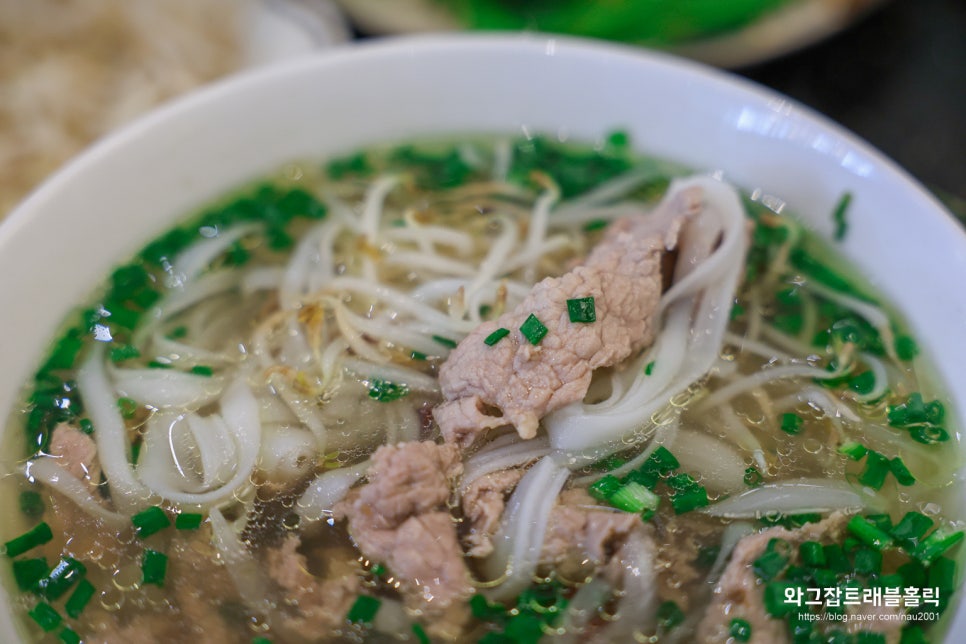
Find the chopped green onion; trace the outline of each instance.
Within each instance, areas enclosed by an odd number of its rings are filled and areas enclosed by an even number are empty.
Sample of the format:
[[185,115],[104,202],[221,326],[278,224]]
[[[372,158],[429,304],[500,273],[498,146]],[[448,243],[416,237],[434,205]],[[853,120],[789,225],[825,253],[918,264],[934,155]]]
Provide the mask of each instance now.
[[150,549],[145,549],[142,563],[142,580],[144,584],[151,584],[159,586],[163,586],[167,568],[168,558],[166,554]]
[[421,352],[413,350],[410,355],[410,358],[415,361],[427,361],[427,355]]
[[157,506],[152,506],[132,516],[131,520],[137,531],[138,536],[142,538],[146,538],[171,525],[171,521],[163,509]]
[[641,484],[634,482],[629,482],[621,487],[608,498],[608,502],[615,507],[626,512],[641,513],[647,510],[655,510],[660,500],[658,496]]
[[23,534],[5,543],[5,549],[8,557],[15,557],[52,540],[53,536],[52,532],[49,526],[46,522],[41,522],[34,527]]
[[592,484],[588,488],[588,493],[593,497],[602,501],[606,501],[623,486],[620,480],[616,477],[612,475],[606,475]]
[[672,506],[676,514],[680,514],[688,512],[695,509],[709,505],[709,501],[706,489],[701,485],[691,489],[677,492],[671,498]]
[[769,615],[780,618],[793,612],[800,609],[800,603],[790,602],[786,602],[786,589],[798,589],[801,585],[796,582],[784,581],[772,581],[767,583],[764,590],[763,601],[765,608]]
[[833,212],[833,220],[835,224],[835,228],[833,236],[836,241],[840,241],[844,239],[848,228],[847,215],[848,209],[852,199],[852,194],[847,192],[842,195]]
[[27,614],[46,632],[50,632],[59,626],[62,621],[61,615],[48,603],[41,601],[32,609]]
[[95,588],[93,584],[85,578],[80,580],[77,586],[72,593],[65,604],[65,611],[69,617],[76,619],[80,616],[86,606],[95,593]]
[[865,575],[880,574],[882,569],[882,556],[881,552],[869,548],[861,547],[854,552],[854,568],[857,573]]
[[941,442],[945,442],[949,440],[949,434],[943,427],[934,425],[920,425],[910,429],[910,436],[916,441],[923,444],[929,445]]
[[877,490],[881,489],[890,470],[890,461],[884,456],[873,450],[869,450],[866,457],[865,468],[857,480],[862,484]]
[[900,644],[929,644],[929,640],[925,636],[922,628],[916,625],[908,625],[903,628],[901,634]]
[[484,343],[488,346],[492,346],[510,334],[509,329],[504,328],[500,327],[487,336],[484,340]]
[[39,581],[38,586],[39,590],[47,599],[52,601],[61,597],[72,585],[86,574],[86,567],[80,562],[70,557],[63,557],[48,575]]
[[826,566],[826,559],[824,550],[821,543],[814,541],[807,541],[799,544],[799,555],[803,565],[815,568],[820,568]]
[[871,393],[874,389],[876,384],[875,374],[870,370],[869,371],[865,371],[853,377],[849,381],[849,388],[859,394],[864,395]]
[[548,329],[534,314],[530,314],[519,329],[526,339],[533,345],[537,345],[548,334]]
[[171,332],[166,337],[173,340],[177,339],[181,339],[187,336],[188,330],[186,326],[178,326],[171,330]]
[[135,346],[126,344],[118,346],[112,348],[110,352],[110,358],[113,363],[121,362],[130,359],[140,357],[141,353]]
[[906,361],[910,361],[918,355],[919,351],[918,347],[914,339],[906,335],[901,335],[896,338],[894,345],[897,357],[901,360]]
[[947,529],[940,527],[920,542],[910,554],[917,559],[925,564],[928,564],[958,543],[964,539],[964,531],[951,532]]
[[939,589],[942,591],[953,591],[956,587],[955,581],[957,565],[954,559],[943,557],[939,557],[930,564],[928,571],[928,586]]
[[780,429],[785,432],[792,435],[797,434],[801,431],[803,422],[802,418],[796,414],[792,413],[784,413],[781,418]]
[[852,567],[842,547],[837,544],[826,544],[823,547],[827,567],[836,573],[848,573],[852,571]]
[[381,605],[381,600],[372,596],[360,595],[350,608],[346,616],[347,621],[351,623],[371,624]]
[[761,485],[764,480],[763,475],[753,466],[745,469],[743,480],[746,485],[750,487],[757,487]]
[[262,636],[257,636],[252,639],[251,644],[272,644],[272,642],[269,638]]
[[86,418],[79,420],[79,427],[82,432],[89,435],[93,433],[94,427],[92,421]]
[[203,365],[196,365],[191,367],[190,371],[192,374],[204,376],[209,377],[213,375],[213,371],[212,367]]
[[650,472],[660,475],[666,474],[680,467],[680,463],[668,449],[663,446],[660,446],[653,451],[644,464],[643,468]]
[[752,569],[757,576],[764,581],[770,581],[776,578],[784,571],[788,564],[788,558],[779,552],[772,550],[767,550],[753,562]]
[[411,392],[405,383],[398,384],[390,381],[374,378],[369,381],[368,385],[369,391],[368,393],[369,397],[379,402],[390,402],[398,400],[407,396]]
[[472,615],[480,620],[487,621],[494,621],[499,620],[505,617],[507,613],[507,609],[501,604],[493,602],[489,602],[486,597],[480,594],[475,594],[469,599],[470,608]]
[[435,335],[431,335],[432,339],[438,343],[449,348],[457,348],[457,342],[451,339],[441,336]]
[[569,318],[572,323],[592,323],[596,321],[596,317],[595,300],[593,296],[581,298],[569,299],[566,301]]
[[586,222],[583,226],[583,230],[586,232],[591,232],[604,229],[608,226],[610,222],[605,219],[593,219]]
[[385,575],[387,571],[384,565],[377,563],[371,567],[370,572],[373,576],[378,577]]
[[644,373],[648,376],[652,375],[654,367],[655,367],[655,361],[651,361],[649,362],[648,362],[644,369]]
[[69,627],[65,626],[58,635],[63,644],[81,644],[81,638],[76,632]]
[[729,633],[737,642],[747,642],[750,640],[752,633],[752,626],[748,621],[740,618],[733,618],[730,623]]
[[45,506],[42,497],[38,492],[31,490],[25,490],[20,493],[19,498],[19,506],[22,513],[29,517],[35,518],[44,514]]
[[896,456],[889,461],[890,469],[899,484],[905,486],[909,486],[914,484],[916,480],[900,457]]
[[199,513],[192,513],[182,512],[175,516],[175,528],[179,530],[194,530],[199,528],[203,520],[203,515]]
[[417,640],[421,644],[430,644],[431,641],[425,631],[420,624],[417,623],[412,625],[412,631]]
[[853,640],[855,644],[886,644],[887,640],[885,635],[882,633],[866,631],[860,631],[855,634]]
[[932,527],[935,522],[929,517],[916,511],[911,511],[906,513],[891,531],[892,536],[900,542],[906,542],[917,541],[923,537]]
[[138,406],[137,402],[130,398],[124,397],[117,400],[117,405],[122,415],[125,419],[129,419],[133,417],[137,410]]
[[665,631],[670,630],[679,625],[684,621],[685,615],[679,606],[673,601],[668,600],[661,603],[658,608],[657,617],[659,626]]
[[14,579],[19,589],[23,591],[27,591],[36,588],[39,581],[47,576],[50,569],[45,558],[42,557],[17,560],[12,561]]
[[838,449],[839,453],[844,455],[855,461],[861,460],[868,453],[868,449],[863,445],[857,442],[847,442]]
[[878,528],[874,524],[864,517],[857,515],[851,519],[847,525],[847,529],[862,542],[878,550],[890,546],[893,542],[893,538],[887,533]]

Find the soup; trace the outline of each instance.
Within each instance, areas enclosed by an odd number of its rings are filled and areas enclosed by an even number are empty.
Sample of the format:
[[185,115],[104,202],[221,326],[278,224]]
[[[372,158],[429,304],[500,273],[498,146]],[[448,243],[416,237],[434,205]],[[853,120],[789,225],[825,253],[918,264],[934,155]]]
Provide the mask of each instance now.
[[[25,453],[7,482],[19,521],[6,524],[12,590],[29,637],[41,641],[183,641],[202,636],[206,642],[391,641],[728,641],[917,641],[940,635],[941,617],[956,589],[961,519],[948,513],[959,457],[958,434],[947,426],[942,396],[898,317],[852,276],[829,248],[787,215],[780,200],[758,191],[743,197],[722,180],[634,154],[625,136],[617,132],[591,147],[541,138],[431,142],[374,149],[329,161],[296,163],[220,202],[155,240],[110,276],[102,290],[71,318],[26,389],[7,453]],[[833,213],[839,237],[848,234],[848,195]]]

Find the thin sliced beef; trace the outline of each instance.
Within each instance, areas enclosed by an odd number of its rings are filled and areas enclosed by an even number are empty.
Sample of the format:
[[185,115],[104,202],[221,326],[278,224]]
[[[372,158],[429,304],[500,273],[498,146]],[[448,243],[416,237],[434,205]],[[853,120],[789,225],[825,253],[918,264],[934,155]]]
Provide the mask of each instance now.
[[265,564],[270,578],[279,586],[285,599],[285,608],[279,611],[282,622],[276,627],[287,635],[300,641],[311,641],[345,623],[345,617],[355,599],[360,594],[361,580],[358,571],[352,568],[334,572],[322,580],[309,572],[306,557],[298,551],[300,540],[298,536],[290,534],[276,547],[268,549],[265,555]]
[[91,485],[96,486],[100,483],[101,475],[101,470],[97,456],[96,444],[92,438],[78,429],[68,424],[59,424],[55,428],[51,436],[49,448],[50,455],[57,459],[58,465],[76,477],[81,480],[88,481]]
[[499,527],[507,499],[526,471],[522,468],[512,468],[491,473],[477,479],[470,484],[463,493],[461,500],[466,528],[462,541],[466,547],[468,557],[485,557],[493,551],[492,536]]
[[[616,364],[652,342],[657,330],[656,314],[662,289],[662,259],[675,245],[685,218],[700,211],[702,199],[701,189],[689,188],[672,194],[649,216],[615,222],[608,235],[582,263],[563,276],[541,280],[516,309],[479,326],[454,349],[440,370],[440,385],[445,401],[433,411],[446,441],[469,446],[487,429],[511,424],[523,438],[534,438],[541,417],[585,396],[595,369]],[[593,297],[596,319],[593,323],[570,322],[567,300]],[[533,345],[519,329],[532,314],[549,330],[539,344]],[[511,333],[491,347],[483,340],[500,327]]]
[[558,566],[568,561],[599,566],[607,564],[632,532],[643,528],[643,523],[638,515],[624,512],[601,506],[580,487],[561,492],[557,505],[552,510],[545,535],[541,559],[544,564]]
[[451,495],[454,481],[462,474],[462,465],[459,450],[453,445],[440,445],[427,441],[381,446],[374,452],[368,474],[368,482],[359,491],[352,502],[351,525],[377,529],[395,528],[410,516],[425,513],[445,504]]
[[[728,639],[730,623],[733,618],[743,618],[752,625],[752,643],[771,644],[791,641],[785,621],[771,617],[764,607],[762,586],[752,569],[753,562],[764,553],[770,540],[776,538],[786,540],[792,547],[792,562],[796,562],[798,546],[805,541],[818,541],[824,543],[841,541],[849,516],[838,512],[819,522],[807,524],[795,530],[776,527],[745,537],[739,541],[721,578],[713,591],[713,598],[697,630],[698,642],[721,642]],[[862,623],[864,630],[885,633],[888,642],[897,642],[903,621],[887,619]]]
[[373,561],[383,563],[400,582],[400,590],[408,607],[421,610],[428,615],[448,615],[441,623],[451,624],[464,618],[450,614],[472,591],[469,574],[459,542],[454,521],[446,507],[462,469],[459,451],[454,445],[441,445],[431,442],[411,442],[379,447],[373,455],[367,482],[335,507],[336,516],[346,516],[350,534],[359,550]]

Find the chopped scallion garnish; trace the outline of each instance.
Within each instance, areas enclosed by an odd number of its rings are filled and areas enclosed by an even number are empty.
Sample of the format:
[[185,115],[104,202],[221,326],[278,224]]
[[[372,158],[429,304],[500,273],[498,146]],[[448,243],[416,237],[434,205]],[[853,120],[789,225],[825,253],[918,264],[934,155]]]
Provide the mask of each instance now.
[[144,584],[151,584],[159,586],[163,586],[167,568],[168,558],[166,554],[150,549],[145,549],[142,561],[142,580]]
[[841,241],[846,235],[848,227],[847,214],[852,198],[852,194],[847,192],[842,195],[833,212],[833,221],[835,225],[835,229],[833,234],[835,241]]
[[780,426],[781,430],[789,434],[797,434],[802,430],[803,421],[801,417],[793,413],[784,413],[781,418]]
[[615,492],[607,499],[610,504],[619,509],[626,512],[637,513],[641,513],[647,510],[655,510],[659,503],[660,499],[657,495],[641,484],[632,481],[624,485]]
[[194,530],[199,528],[204,518],[202,514],[198,513],[192,513],[182,512],[175,516],[175,527],[179,530]]
[[31,490],[23,490],[19,496],[19,506],[22,513],[27,516],[36,518],[43,515],[45,507],[42,497],[38,492]]
[[171,521],[163,509],[157,506],[152,506],[132,516],[131,520],[137,531],[138,536],[142,538],[146,538],[171,525]]
[[548,334],[548,329],[534,314],[530,314],[519,329],[525,338],[533,345],[539,344],[543,338]]
[[5,549],[8,557],[15,557],[28,551],[37,546],[42,545],[50,541],[53,537],[52,531],[46,522],[41,522],[23,534],[5,543]]
[[381,601],[377,598],[365,595],[360,595],[355,601],[347,613],[346,618],[350,623],[367,624],[371,624],[381,605]]
[[438,343],[449,348],[457,348],[457,342],[449,338],[441,336],[436,335],[432,335],[432,339]]
[[870,521],[864,517],[857,515],[851,519],[847,525],[847,529],[863,543],[876,549],[881,549],[889,546],[893,544],[893,538],[887,533],[877,527]]
[[38,582],[38,589],[43,596],[52,601],[59,598],[76,582],[86,574],[86,568],[82,563],[71,557],[63,557],[47,576]]
[[34,558],[15,560],[12,562],[14,578],[19,589],[25,591],[35,589],[39,581],[47,576],[50,569],[45,558],[42,557],[38,558]]
[[752,633],[752,626],[748,621],[740,618],[733,618],[730,623],[729,633],[737,642],[747,642],[750,640]]
[[883,455],[873,450],[868,450],[866,457],[865,468],[858,478],[858,480],[861,484],[877,490],[881,489],[890,470],[890,461]]
[[72,593],[65,604],[65,611],[69,617],[76,619],[79,617],[95,593],[95,587],[88,579],[81,579],[77,586]]
[[907,467],[901,458],[897,456],[889,460],[890,469],[898,483],[904,486],[909,486],[914,484],[916,480]]
[[849,442],[842,445],[839,449],[839,453],[843,454],[856,461],[860,460],[868,454],[868,449],[860,443],[854,442]]
[[501,340],[509,335],[510,333],[509,329],[501,327],[491,333],[484,339],[484,343],[488,346],[493,346]]
[[569,299],[566,302],[570,321],[574,323],[591,323],[596,321],[596,315],[595,300],[593,296],[581,298]]
[[41,601],[32,609],[27,614],[46,632],[51,632],[61,624],[63,618],[51,605],[45,602]]

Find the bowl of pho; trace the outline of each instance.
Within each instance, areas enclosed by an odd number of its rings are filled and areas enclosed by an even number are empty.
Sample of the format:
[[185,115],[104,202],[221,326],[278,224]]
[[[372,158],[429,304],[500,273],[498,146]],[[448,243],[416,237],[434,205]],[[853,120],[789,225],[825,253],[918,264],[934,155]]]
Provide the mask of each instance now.
[[954,220],[912,178],[855,136],[781,96],[696,64],[614,45],[539,36],[466,35],[380,41],[305,58],[224,82],[167,106],[96,145],[37,190],[0,226],[0,309],[4,310],[2,556],[4,641],[358,642],[954,641],[966,633],[958,595],[964,530],[960,437],[966,393],[966,347],[958,335],[966,304],[957,277],[966,273],[966,239]]

